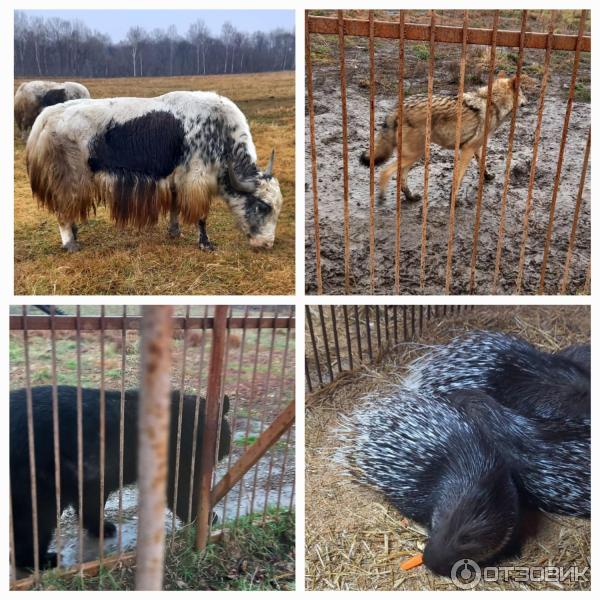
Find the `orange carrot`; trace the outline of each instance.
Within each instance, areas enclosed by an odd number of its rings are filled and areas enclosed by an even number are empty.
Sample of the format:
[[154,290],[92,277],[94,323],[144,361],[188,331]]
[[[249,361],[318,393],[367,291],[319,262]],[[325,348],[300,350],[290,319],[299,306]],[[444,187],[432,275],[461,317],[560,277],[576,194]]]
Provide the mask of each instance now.
[[419,566],[423,564],[423,554],[419,553],[402,563],[399,567],[403,570],[409,570]]

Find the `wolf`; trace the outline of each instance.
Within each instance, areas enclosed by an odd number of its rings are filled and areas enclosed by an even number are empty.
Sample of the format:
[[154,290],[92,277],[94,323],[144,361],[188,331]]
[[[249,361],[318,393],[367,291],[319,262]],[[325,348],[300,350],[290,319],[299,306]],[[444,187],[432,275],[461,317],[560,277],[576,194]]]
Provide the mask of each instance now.
[[[411,168],[424,154],[428,98],[426,94],[412,96],[404,102],[403,109],[401,173],[402,177],[401,188],[406,199],[410,201],[419,201],[422,195],[411,192],[407,183],[407,175]],[[464,93],[462,101],[462,114],[457,193],[471,159],[476,159],[479,165],[484,141],[484,129],[488,89],[487,84],[474,91]],[[431,106],[431,142],[448,149],[454,149],[457,124],[456,104],[457,97],[433,95]],[[516,76],[509,77],[502,70],[493,81],[489,127],[489,135],[493,134],[512,112],[517,84]],[[388,114],[378,134],[374,151],[374,164],[378,165],[388,160],[396,147],[398,119],[397,110]],[[378,200],[384,201],[386,189],[389,180],[397,171],[397,160],[380,172]],[[360,161],[365,166],[370,166],[370,153],[367,149],[361,154]],[[519,85],[517,97],[517,106],[525,105],[527,100]],[[486,169],[483,176],[489,181],[495,176]]]

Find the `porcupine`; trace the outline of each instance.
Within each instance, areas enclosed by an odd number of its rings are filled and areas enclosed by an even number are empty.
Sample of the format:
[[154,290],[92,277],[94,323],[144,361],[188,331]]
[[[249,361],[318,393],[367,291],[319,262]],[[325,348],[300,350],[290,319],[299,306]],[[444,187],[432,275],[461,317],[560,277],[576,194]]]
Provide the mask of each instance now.
[[501,404],[515,410],[520,414],[537,418],[590,416],[590,345],[572,346],[558,353],[543,352],[518,337],[497,332],[473,331],[454,339],[447,344],[434,347],[431,351],[412,363],[406,385],[422,394],[444,395],[453,390],[462,389],[477,389],[485,391]]
[[517,551],[519,542],[520,500],[509,462],[494,447],[474,419],[466,418],[460,410],[445,400],[418,395],[402,386],[397,386],[382,397],[371,396],[366,403],[345,420],[344,435],[346,444],[342,452],[345,464],[355,479],[382,492],[401,513],[428,528],[429,538],[424,551],[424,563],[434,572],[448,576],[457,560],[468,558],[482,564],[486,564]]

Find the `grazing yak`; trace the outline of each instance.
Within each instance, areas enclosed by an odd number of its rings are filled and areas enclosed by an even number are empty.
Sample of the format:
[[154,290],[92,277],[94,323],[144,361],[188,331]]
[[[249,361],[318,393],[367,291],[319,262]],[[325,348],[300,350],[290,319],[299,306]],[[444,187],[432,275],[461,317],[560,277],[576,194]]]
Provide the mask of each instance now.
[[14,110],[15,122],[23,137],[26,137],[35,120],[42,110],[46,107],[74,99],[90,99],[90,94],[87,88],[81,84],[73,82],[58,83],[51,81],[30,81],[20,85],[15,94],[14,103]]
[[214,250],[206,231],[206,222],[211,202],[215,196],[221,196],[235,217],[239,227],[254,247],[272,248],[282,197],[278,181],[272,174],[274,150],[265,171],[258,170],[256,151],[246,118],[237,106],[228,99],[211,92],[177,91],[154,98],[112,98],[68,102],[45,109],[33,126],[26,148],[27,169],[33,194],[39,204],[57,216],[63,247],[70,252],[78,250],[76,221],[84,221],[101,203],[106,206],[117,225],[133,225],[140,227],[156,224],[161,214],[169,214],[168,234],[172,237],[180,237],[179,219],[198,226],[198,244],[201,249]]

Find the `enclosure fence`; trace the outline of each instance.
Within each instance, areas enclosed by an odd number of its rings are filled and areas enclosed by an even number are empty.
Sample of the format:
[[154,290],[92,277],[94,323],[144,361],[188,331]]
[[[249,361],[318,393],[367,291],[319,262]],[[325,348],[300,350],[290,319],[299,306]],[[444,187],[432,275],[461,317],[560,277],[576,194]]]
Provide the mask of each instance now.
[[[169,488],[171,515],[160,524],[173,542],[178,524],[192,521],[197,508],[197,549],[204,549],[209,540],[216,540],[246,516],[261,525],[294,507],[294,333],[295,323],[294,306],[175,307],[168,328],[160,330],[163,342],[146,341],[146,357],[138,355],[138,332],[144,333],[144,318],[137,307],[98,307],[95,315],[88,314],[93,307],[39,307],[50,314],[42,315],[32,306],[11,309],[11,391],[22,387],[26,408],[27,441],[22,451],[30,463],[25,481],[31,486],[31,527],[33,534],[33,576],[21,577],[15,559],[15,530],[13,498],[16,490],[11,488],[10,542],[11,588],[26,589],[39,581],[42,570],[40,555],[45,543],[40,537],[39,520],[41,488],[53,490],[56,525],[55,545],[57,565],[66,573],[95,574],[101,567],[136,558],[126,541],[127,517],[125,486],[128,468],[127,416],[132,409],[127,391],[142,386],[139,401],[140,421],[148,416],[144,397],[153,394],[152,377],[162,377],[174,391],[165,418],[171,420],[172,448],[176,448],[175,459],[170,455],[169,472],[161,472],[174,489]],[[71,552],[72,559],[63,565],[61,547],[65,541],[61,528],[67,467],[60,448],[66,417],[59,410],[59,386],[74,382],[76,397],[68,408],[76,410],[76,474],[77,482],[76,523],[69,528],[77,534],[77,550]],[[99,458],[99,540],[93,543],[94,559],[86,561],[84,553],[85,503],[90,501],[83,484],[89,446],[86,405],[82,400],[87,387],[97,390]],[[41,457],[35,446],[41,440],[34,399],[36,384],[47,383],[52,414],[52,473],[40,473],[35,464]],[[117,491],[115,556],[105,557],[104,504],[111,491]],[[118,406],[118,425],[109,419],[111,397]],[[109,472],[111,451],[118,451],[118,466]],[[137,559],[142,555],[141,543],[152,543],[137,536]],[[169,356],[167,361],[159,360],[160,343]],[[142,505],[142,475],[140,471],[138,496]],[[187,519],[179,513],[184,505]],[[224,439],[229,448],[219,448]]]
[[475,310],[475,306],[457,305],[384,305],[347,305],[335,306],[312,305],[306,307],[306,338],[305,367],[306,389],[310,392],[314,392],[336,382],[340,377],[361,367],[375,365],[385,353],[402,343],[416,340],[427,329],[444,319]]
[[[483,187],[491,114],[492,87],[496,65],[496,48],[518,48],[513,107],[511,116],[498,227],[494,273],[489,293],[496,294],[502,265],[505,239],[505,223],[518,104],[517,100],[522,83],[525,49],[545,50],[544,68],[539,99],[525,212],[523,218],[519,258],[514,293],[522,293],[539,146],[542,130],[542,119],[553,51],[573,52],[572,70],[550,203],[537,294],[547,293],[546,278],[549,262],[552,258],[553,230],[569,127],[578,77],[581,52],[591,52],[591,37],[584,35],[588,11],[581,10],[577,36],[554,33],[557,11],[552,11],[547,33],[527,32],[528,10],[522,10],[520,32],[498,29],[500,10],[493,11],[493,29],[469,28],[469,10],[462,12],[462,27],[437,25],[435,11],[429,11],[430,25],[406,22],[406,11],[400,9],[396,22],[374,20],[374,10],[369,11],[368,20],[346,18],[343,10],[337,10],[337,17],[316,16],[305,13],[305,54],[314,237],[317,294],[329,293],[328,282],[323,279],[319,201],[312,48],[310,38],[316,34],[338,36],[340,74],[343,195],[341,201],[343,216],[343,245],[344,293],[352,293],[350,235],[347,92],[346,75],[346,37],[351,36],[368,39],[369,59],[369,93],[370,97],[369,126],[370,175],[369,184],[369,284],[371,293],[377,292],[377,254],[375,244],[375,190],[374,169],[376,80],[375,75],[375,39],[393,39],[399,41],[397,112],[398,124],[403,122],[405,66],[405,46],[407,41],[428,43],[427,117],[426,121],[419,276],[419,290],[424,290],[427,255],[427,238],[432,105],[436,44],[461,44],[460,71],[456,104],[456,119],[453,174],[448,220],[446,264],[443,291],[447,294],[451,293],[460,139],[467,45],[489,46],[490,51],[487,100],[472,240],[469,282],[463,293],[484,293],[477,284],[477,263],[482,214]],[[589,158],[591,139],[591,127],[586,131],[587,139],[566,256],[556,293],[564,294],[568,286]],[[401,191],[402,169],[398,159],[394,233],[395,237],[393,294],[403,293],[401,254]],[[402,156],[402,127],[398,127],[396,143],[398,157]],[[589,294],[590,270],[588,266],[583,292]]]

